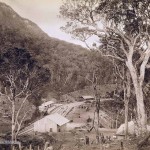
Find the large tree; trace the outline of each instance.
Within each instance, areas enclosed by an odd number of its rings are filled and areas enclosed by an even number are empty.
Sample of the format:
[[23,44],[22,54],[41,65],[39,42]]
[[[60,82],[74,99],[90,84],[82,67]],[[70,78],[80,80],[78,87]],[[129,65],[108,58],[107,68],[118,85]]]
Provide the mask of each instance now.
[[[125,124],[125,129],[124,127],[125,133],[125,138],[127,138],[128,134],[128,122],[129,118],[128,120],[129,112],[129,101],[132,102],[130,101],[131,97],[131,77],[129,71],[128,72],[127,68],[124,63],[121,63],[114,61],[114,69],[115,75],[117,79],[116,85],[117,83],[118,85],[118,81],[121,86],[122,86],[123,92],[121,90],[120,94],[122,94],[118,97],[117,95],[117,99],[118,98],[121,100],[123,100],[125,109],[124,112],[125,120],[124,118]],[[114,96],[115,98],[115,93]],[[120,87],[119,88],[120,90]]]
[[33,59],[28,51],[24,49],[12,48],[11,49],[7,49],[3,52],[1,52],[0,57],[0,85],[1,89],[0,92],[4,99],[3,101],[6,100],[10,109],[11,116],[11,120],[12,132],[11,131],[12,137],[12,141],[16,140],[19,132],[25,120],[29,115],[32,111],[33,108],[32,108],[30,103],[26,103],[29,101],[27,100],[31,100],[32,95],[36,93],[37,95],[44,85],[45,87],[46,85],[50,79],[50,72],[46,69],[42,67],[38,64],[38,62]]
[[61,16],[68,19],[68,21],[66,25],[63,29],[79,39],[87,43],[88,39],[92,37],[97,37],[100,39],[98,45],[97,49],[104,55],[125,63],[127,68],[130,73],[133,85],[136,98],[137,108],[137,120],[140,132],[141,133],[146,132],[147,117],[146,115],[144,102],[143,89],[143,84],[145,76],[145,71],[149,61],[150,53],[150,4],[149,0],[142,0],[144,1],[136,0],[65,0],[64,4],[61,6],[60,11]]

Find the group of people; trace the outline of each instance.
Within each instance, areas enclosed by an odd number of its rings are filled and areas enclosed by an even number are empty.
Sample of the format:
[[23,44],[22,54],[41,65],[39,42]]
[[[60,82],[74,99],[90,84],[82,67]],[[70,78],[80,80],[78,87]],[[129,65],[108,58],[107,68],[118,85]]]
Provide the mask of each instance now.
[[[109,143],[111,140],[111,136],[104,136],[104,134],[102,133],[100,133],[96,135],[96,143],[98,144],[102,144]],[[90,142],[90,140],[89,136],[85,136],[85,145],[93,144],[95,142],[93,141]]]
[[111,141],[111,136],[105,136],[103,135],[105,134],[101,133],[97,135],[96,136],[97,143],[105,144],[106,143]]

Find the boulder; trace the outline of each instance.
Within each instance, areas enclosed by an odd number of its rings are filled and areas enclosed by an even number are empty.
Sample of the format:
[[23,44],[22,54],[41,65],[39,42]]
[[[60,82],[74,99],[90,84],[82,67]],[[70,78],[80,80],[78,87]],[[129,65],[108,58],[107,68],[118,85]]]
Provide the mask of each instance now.
[[[135,122],[136,121],[132,121],[128,122],[128,133],[132,135],[135,134],[137,135],[138,133],[138,127]],[[120,126],[117,130],[116,135],[124,135],[125,133],[125,124],[124,124],[120,125]],[[147,130],[150,131],[150,127],[148,124],[147,126]]]

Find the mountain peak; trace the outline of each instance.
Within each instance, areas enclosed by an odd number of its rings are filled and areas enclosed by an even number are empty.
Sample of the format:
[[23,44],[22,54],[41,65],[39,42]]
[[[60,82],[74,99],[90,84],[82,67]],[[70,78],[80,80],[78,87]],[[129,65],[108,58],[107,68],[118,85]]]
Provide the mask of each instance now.
[[[33,22],[18,15],[12,8],[5,4],[0,2],[0,38],[1,36],[0,45],[0,53],[7,49],[15,47],[20,48],[26,49],[31,55],[33,57],[43,66],[44,66],[50,70],[52,79],[50,85],[51,91],[70,92],[76,90],[85,86],[89,84],[85,78],[92,68],[95,68],[94,64],[96,60],[95,58],[98,57],[96,63],[103,63],[103,59],[100,59],[98,53],[91,58],[90,59],[91,52],[84,48],[80,46],[50,37],[44,32]],[[106,68],[100,67],[104,70]]]

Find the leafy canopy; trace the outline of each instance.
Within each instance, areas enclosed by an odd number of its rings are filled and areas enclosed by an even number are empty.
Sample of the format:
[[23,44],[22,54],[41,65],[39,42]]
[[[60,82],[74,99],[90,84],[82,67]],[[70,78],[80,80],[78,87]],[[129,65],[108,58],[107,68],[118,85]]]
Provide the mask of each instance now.
[[16,96],[21,96],[27,93],[28,92],[33,93],[37,92],[45,85],[49,82],[50,78],[50,73],[48,69],[46,69],[39,65],[37,61],[33,59],[29,52],[26,50],[24,49],[13,48],[9,49],[0,54],[0,75],[1,87],[3,91],[5,88],[5,94],[10,93],[10,89],[13,88],[15,91]]

